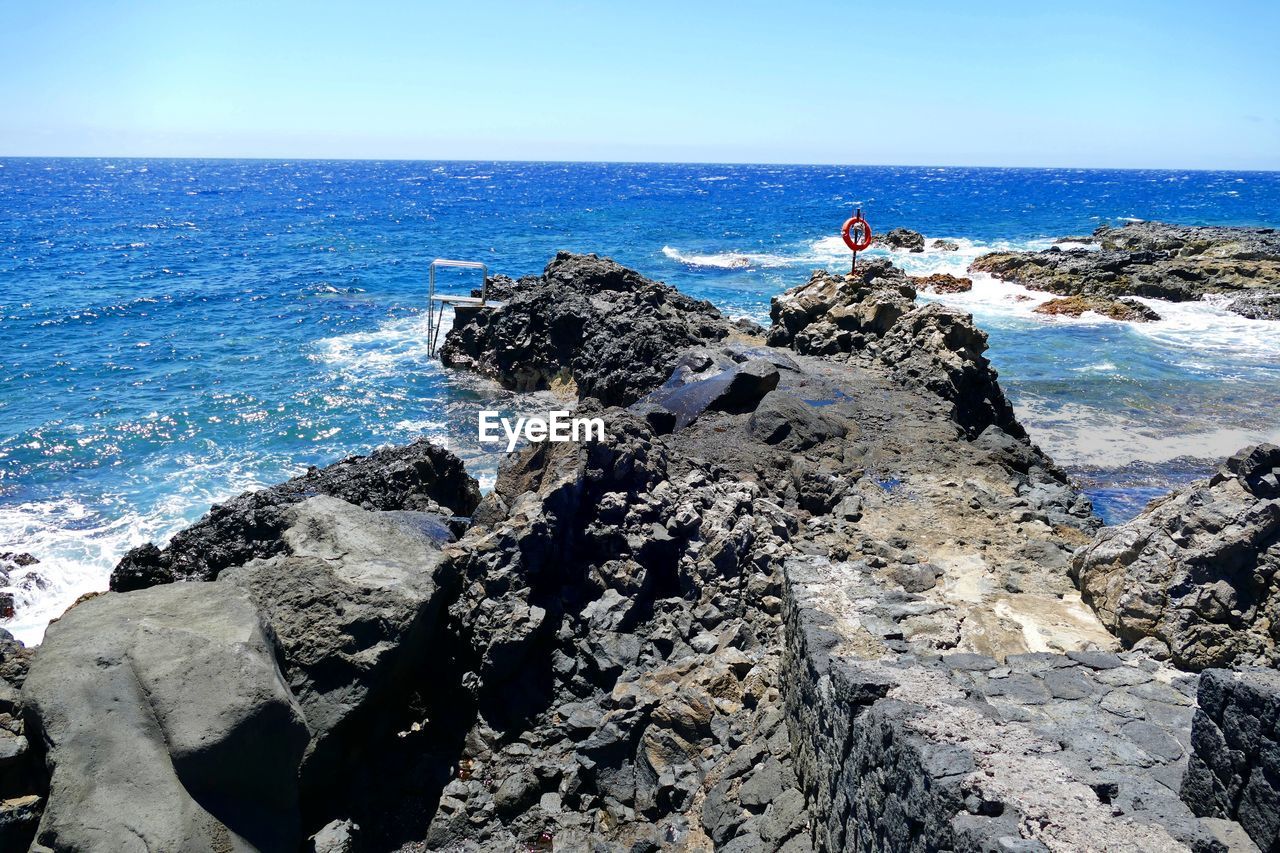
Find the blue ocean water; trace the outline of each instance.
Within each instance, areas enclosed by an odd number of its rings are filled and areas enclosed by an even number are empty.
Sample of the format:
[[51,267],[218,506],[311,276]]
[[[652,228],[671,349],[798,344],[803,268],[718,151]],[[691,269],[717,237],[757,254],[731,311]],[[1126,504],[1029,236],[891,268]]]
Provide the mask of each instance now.
[[[46,622],[82,592],[103,586],[111,566],[130,545],[168,536],[222,498],[358,451],[427,434],[449,440],[483,479],[491,477],[495,456],[474,444],[474,410],[495,400],[505,408],[528,404],[471,377],[452,375],[426,357],[424,313],[427,265],[436,256],[481,260],[512,276],[537,272],[558,249],[600,252],[737,314],[764,319],[771,296],[804,280],[812,267],[844,268],[849,258],[835,231],[856,203],[879,231],[899,225],[960,242],[960,251],[893,255],[912,272],[960,271],[981,252],[1000,247],[1033,247],[1125,217],[1209,224],[1280,225],[1280,173],[628,164],[0,159],[0,551],[32,552],[42,564],[10,579],[20,612],[7,626],[24,639],[38,639]],[[1279,435],[1280,324],[1244,320],[1206,303],[1159,307],[1164,321],[1147,325],[1042,318],[1009,286],[980,278],[973,292],[945,298],[973,312],[991,337],[991,356],[1032,435],[1086,486],[1105,516],[1114,522],[1248,441]]]

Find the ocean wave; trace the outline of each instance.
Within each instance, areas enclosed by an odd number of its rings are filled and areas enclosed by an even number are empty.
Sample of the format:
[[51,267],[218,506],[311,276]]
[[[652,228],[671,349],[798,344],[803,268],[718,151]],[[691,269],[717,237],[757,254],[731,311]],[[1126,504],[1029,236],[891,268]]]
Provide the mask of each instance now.
[[783,267],[796,263],[796,259],[778,255],[729,252],[706,254],[686,254],[671,246],[664,246],[662,250],[663,256],[692,268],[724,269],[731,270],[745,270],[759,268]]
[[129,548],[142,544],[156,535],[177,532],[160,517],[129,514],[113,519],[72,499],[63,499],[0,507],[0,551],[29,552],[41,562],[28,568],[12,571],[6,591],[14,596],[15,617],[0,624],[27,645],[39,643],[50,620],[56,618],[82,594],[105,590],[111,569]]
[[[354,379],[368,379],[398,375],[410,368],[430,370],[433,364],[438,365],[430,356],[427,313],[423,312],[385,322],[373,330],[355,332],[318,340],[312,346],[311,359],[327,364],[344,375]],[[452,313],[446,312],[441,321],[438,342],[443,343],[445,336],[452,326]]]
[[1163,346],[1191,350],[1198,355],[1221,354],[1251,362],[1274,362],[1280,358],[1280,322],[1247,318],[1226,310],[1223,299],[1211,299],[1176,303],[1144,298],[1137,299],[1159,313],[1161,321],[1133,325],[1133,331]]

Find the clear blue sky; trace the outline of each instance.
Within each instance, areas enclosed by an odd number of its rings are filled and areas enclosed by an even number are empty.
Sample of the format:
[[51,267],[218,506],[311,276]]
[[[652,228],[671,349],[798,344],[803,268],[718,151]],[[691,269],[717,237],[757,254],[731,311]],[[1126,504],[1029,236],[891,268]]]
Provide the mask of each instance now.
[[939,2],[675,2],[377,2],[261,2],[0,0],[0,155],[83,155],[551,159],[1280,169],[1280,2]]

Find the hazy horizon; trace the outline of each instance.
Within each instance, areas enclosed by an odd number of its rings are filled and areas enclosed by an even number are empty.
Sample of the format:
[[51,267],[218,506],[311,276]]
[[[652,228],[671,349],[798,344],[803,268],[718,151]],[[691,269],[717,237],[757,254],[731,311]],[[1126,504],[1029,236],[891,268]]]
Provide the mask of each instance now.
[[852,8],[826,0],[782,7],[756,2],[628,6],[570,1],[535,8],[509,0],[461,4],[384,0],[363,6],[358,16],[342,3],[289,0],[264,9],[247,2],[100,6],[58,1],[10,9],[0,38],[1,156],[677,163],[1280,171],[1280,108],[1273,90],[1280,73],[1280,55],[1269,42],[1280,27],[1280,7],[1258,2],[1231,3],[1207,17],[1189,2],[1080,3],[1068,13],[997,1],[975,10],[932,0],[875,8]]

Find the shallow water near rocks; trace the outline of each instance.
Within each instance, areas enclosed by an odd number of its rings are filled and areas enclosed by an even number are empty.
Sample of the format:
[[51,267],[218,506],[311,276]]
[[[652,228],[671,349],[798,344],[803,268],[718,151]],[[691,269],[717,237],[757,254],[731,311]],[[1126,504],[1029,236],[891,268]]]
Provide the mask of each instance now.
[[[914,274],[962,271],[989,249],[1037,247],[1124,216],[1205,224],[1280,224],[1280,173],[1262,173],[630,164],[67,160],[0,160],[0,533],[0,552],[31,552],[41,563],[9,576],[19,614],[4,625],[26,641],[38,641],[48,620],[84,591],[102,588],[112,565],[131,544],[165,539],[225,498],[343,456],[427,434],[450,443],[485,484],[491,483],[497,452],[475,442],[476,411],[552,408],[551,400],[522,400],[477,380],[443,371],[426,355],[426,266],[436,256],[484,260],[493,271],[517,275],[539,271],[556,250],[598,251],[728,311],[766,321],[770,296],[803,281],[812,267],[846,269],[849,257],[835,230],[856,203],[879,232],[901,225],[960,244],[958,251],[894,252],[893,260]],[[1274,389],[1280,385],[1280,324],[1244,320],[1211,303],[1152,304],[1164,319],[1147,325],[1040,317],[1031,311],[1045,297],[979,276],[972,291],[937,298],[971,311],[990,335],[992,359],[1033,438],[1082,482],[1108,521],[1122,520],[1175,484],[1203,474],[1219,459],[1250,441],[1280,437]],[[443,284],[459,291],[474,282],[460,276]]]

